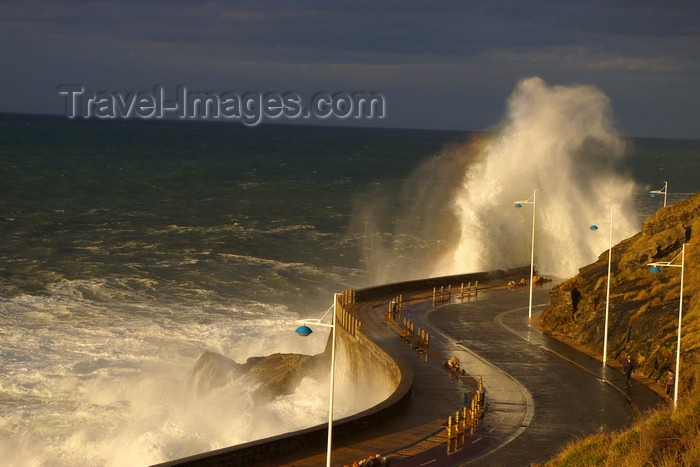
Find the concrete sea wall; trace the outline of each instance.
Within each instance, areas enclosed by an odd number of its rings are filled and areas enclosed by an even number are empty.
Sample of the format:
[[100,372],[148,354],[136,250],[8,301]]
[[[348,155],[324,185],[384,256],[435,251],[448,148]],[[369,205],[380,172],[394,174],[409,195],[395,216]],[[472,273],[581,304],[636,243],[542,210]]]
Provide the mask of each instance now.
[[455,287],[462,283],[492,280],[508,277],[529,277],[529,267],[522,267],[505,270],[498,270],[487,272],[470,273],[455,275],[434,277],[379,285],[356,290],[356,301],[358,302],[396,296],[403,293],[427,290],[438,287],[451,285]]

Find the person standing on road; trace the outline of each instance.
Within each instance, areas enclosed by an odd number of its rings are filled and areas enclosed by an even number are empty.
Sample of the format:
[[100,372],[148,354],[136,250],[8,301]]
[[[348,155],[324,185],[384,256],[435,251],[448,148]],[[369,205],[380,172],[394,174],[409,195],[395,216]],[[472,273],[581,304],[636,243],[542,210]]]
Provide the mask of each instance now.
[[636,363],[634,359],[632,359],[631,355],[628,355],[623,363],[623,373],[626,377],[626,387],[630,387],[630,383],[631,375],[635,373],[636,367]]

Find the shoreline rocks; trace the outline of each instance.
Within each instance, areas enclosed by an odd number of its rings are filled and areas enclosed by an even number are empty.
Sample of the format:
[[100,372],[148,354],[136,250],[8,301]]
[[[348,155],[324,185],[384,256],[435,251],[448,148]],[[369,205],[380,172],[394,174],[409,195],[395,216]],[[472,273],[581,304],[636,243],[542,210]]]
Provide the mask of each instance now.
[[189,388],[201,397],[213,389],[225,386],[234,379],[246,378],[259,385],[256,389],[254,395],[256,399],[264,401],[271,400],[279,396],[293,393],[303,378],[309,376],[314,377],[319,375],[319,371],[326,359],[323,354],[312,356],[308,355],[276,353],[265,357],[250,357],[245,364],[237,363],[231,359],[215,352],[205,351],[193,366],[189,374],[187,383]]

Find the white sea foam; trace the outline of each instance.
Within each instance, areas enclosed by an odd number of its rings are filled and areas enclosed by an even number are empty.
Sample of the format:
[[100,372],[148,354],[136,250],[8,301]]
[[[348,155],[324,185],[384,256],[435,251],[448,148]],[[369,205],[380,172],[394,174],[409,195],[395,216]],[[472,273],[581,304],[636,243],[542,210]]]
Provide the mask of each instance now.
[[[1,301],[3,370],[0,374],[0,457],[4,466],[63,465],[146,465],[323,423],[327,415],[328,381],[305,378],[296,394],[281,397],[268,404],[254,405],[252,396],[255,386],[245,379],[236,380],[201,397],[187,390],[187,375],[195,361],[205,350],[218,352],[242,363],[252,356],[262,356],[277,352],[315,354],[323,351],[329,333],[319,331],[302,340],[294,332],[296,315],[284,306],[260,303],[240,307],[214,302],[161,303],[132,296],[133,302],[108,301],[111,283],[79,280],[57,283],[46,296],[21,295]],[[337,399],[336,416],[348,415],[378,401],[381,393],[360,401]],[[74,290],[102,289],[103,300],[88,300]],[[349,381],[340,375],[336,394],[355,392],[342,387]]]

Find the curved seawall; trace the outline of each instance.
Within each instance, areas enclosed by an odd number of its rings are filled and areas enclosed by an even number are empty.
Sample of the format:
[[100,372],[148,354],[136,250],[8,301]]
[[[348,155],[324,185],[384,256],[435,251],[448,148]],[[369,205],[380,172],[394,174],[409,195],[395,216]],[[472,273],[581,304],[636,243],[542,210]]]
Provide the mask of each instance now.
[[[389,419],[394,412],[402,409],[410,398],[414,374],[406,363],[388,347],[369,338],[358,318],[358,312],[373,309],[385,311],[387,300],[398,294],[450,285],[456,286],[463,282],[495,279],[529,273],[529,267],[506,270],[430,278],[382,285],[364,288],[336,298],[336,311],[337,335],[344,349],[351,374],[362,380],[371,380],[379,375],[395,387],[388,398],[368,409],[333,422],[333,440],[338,440]],[[196,466],[226,466],[250,465],[307,449],[326,445],[328,424],[324,423],[308,428],[159,464],[163,466],[189,465]],[[325,353],[330,353],[328,345]]]

